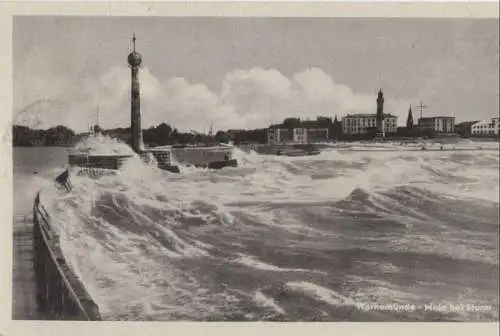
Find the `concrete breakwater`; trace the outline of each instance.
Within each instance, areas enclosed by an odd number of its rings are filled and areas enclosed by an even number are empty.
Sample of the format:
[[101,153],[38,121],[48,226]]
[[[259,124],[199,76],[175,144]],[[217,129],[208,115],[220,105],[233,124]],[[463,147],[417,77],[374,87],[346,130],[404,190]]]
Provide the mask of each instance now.
[[45,319],[62,320],[102,320],[99,312],[98,307],[89,295],[81,282],[68,264],[61,250],[56,236],[50,226],[50,217],[40,200],[40,191],[35,198],[33,209],[33,228],[34,250],[33,254],[36,286],[36,299],[37,307],[40,313]]

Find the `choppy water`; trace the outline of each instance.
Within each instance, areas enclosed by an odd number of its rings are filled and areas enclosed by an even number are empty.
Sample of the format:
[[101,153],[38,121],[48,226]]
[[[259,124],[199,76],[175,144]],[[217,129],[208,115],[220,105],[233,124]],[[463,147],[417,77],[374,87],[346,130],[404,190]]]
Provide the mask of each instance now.
[[[499,155],[497,151],[450,152],[345,152],[330,149],[315,157],[293,158],[237,153],[241,167],[214,171],[184,168],[179,176],[137,163],[125,168],[121,175],[92,180],[81,177],[72,179],[75,189],[70,195],[54,197],[52,207],[64,253],[107,319],[116,320],[231,320],[336,321],[439,320],[484,321],[498,320]],[[47,178],[64,164],[64,149],[49,158],[34,149],[16,149],[16,212],[28,210],[36,188],[50,184]],[[417,309],[363,311],[361,304],[413,304]],[[41,161],[60,167],[33,177],[31,168]],[[470,304],[482,311],[434,309],[424,304],[456,306]]]

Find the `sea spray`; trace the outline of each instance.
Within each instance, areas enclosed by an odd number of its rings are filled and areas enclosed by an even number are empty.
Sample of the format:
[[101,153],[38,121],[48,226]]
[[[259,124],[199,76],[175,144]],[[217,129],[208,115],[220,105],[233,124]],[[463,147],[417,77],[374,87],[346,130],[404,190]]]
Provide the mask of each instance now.
[[78,152],[84,152],[95,155],[104,154],[132,155],[135,153],[132,148],[122,141],[105,135],[98,134],[86,137],[80,141],[73,147],[73,151]]
[[[335,320],[357,304],[428,302],[430,297],[437,303],[471,299],[482,305],[498,305],[498,261],[498,197],[498,153],[493,151],[457,152],[352,152],[329,149],[313,159],[266,156],[236,151],[242,164],[240,168],[215,171],[192,168],[182,170],[182,174],[171,174],[135,159],[131,160],[118,175],[95,180],[83,177],[72,177],[74,188],[70,194],[48,193],[49,203],[65,255],[107,319],[144,320],[192,320],[259,319],[274,318],[312,320],[320,316],[322,320]],[[436,312],[434,317],[443,320],[490,320],[498,318],[498,310],[471,313],[467,311]],[[358,318],[390,321],[398,312],[368,312]],[[430,312],[415,310],[405,315],[408,320],[418,320]],[[53,187],[53,180],[47,180],[42,183],[47,190]],[[473,287],[474,291],[463,293],[464,286]]]

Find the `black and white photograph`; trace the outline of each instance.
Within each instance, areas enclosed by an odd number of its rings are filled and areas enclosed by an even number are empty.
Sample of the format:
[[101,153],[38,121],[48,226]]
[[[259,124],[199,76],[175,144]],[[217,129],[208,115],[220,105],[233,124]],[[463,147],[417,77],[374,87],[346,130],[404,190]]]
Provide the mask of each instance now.
[[13,177],[12,214],[12,320],[253,322],[499,322],[499,18],[391,17],[127,16],[55,15],[21,15],[12,17],[12,81],[13,85],[12,154]]

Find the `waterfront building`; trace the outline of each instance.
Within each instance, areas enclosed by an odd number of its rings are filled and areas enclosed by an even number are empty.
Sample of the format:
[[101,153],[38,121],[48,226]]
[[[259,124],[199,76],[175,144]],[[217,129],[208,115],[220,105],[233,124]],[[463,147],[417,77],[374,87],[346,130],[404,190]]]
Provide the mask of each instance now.
[[398,117],[391,114],[383,114],[383,120],[381,125],[382,129],[377,128],[377,123],[380,117],[375,114],[349,114],[342,118],[342,133],[352,135],[365,134],[372,130],[376,130],[378,134],[379,133],[387,134],[388,133],[397,133],[397,121]]
[[325,118],[320,117],[316,120],[307,120],[301,122],[300,127],[306,130],[306,134],[307,142],[318,142],[327,141],[329,138],[329,133],[330,133],[329,129],[332,124],[330,117],[327,121]]
[[435,116],[433,117],[422,117],[418,119],[418,126],[421,131],[428,131],[436,133],[455,133],[455,117],[445,116]]
[[471,126],[471,135],[474,136],[497,136],[499,135],[500,123],[500,118],[498,117],[494,117],[489,120],[486,120],[480,121],[476,123]]
[[300,121],[295,127],[289,128],[282,125],[271,125],[268,129],[267,136],[268,134],[268,144],[280,144],[295,143],[300,144],[324,141],[328,140],[329,132],[328,127],[324,127],[321,122],[315,120],[313,121]]
[[302,143],[300,144],[307,143],[308,141],[307,133],[308,135],[308,131],[306,128],[294,128],[293,131],[293,143]]
[[267,139],[267,143],[273,145],[285,143],[293,141],[293,133],[287,128],[280,127],[276,127],[276,125],[272,125],[272,126],[268,128],[267,135],[268,135]]
[[384,98],[383,91],[379,89],[376,102],[377,104],[377,109],[375,114],[349,114],[342,118],[342,133],[349,135],[357,135],[366,134],[371,131],[375,131],[377,136],[383,137],[388,133],[397,133],[397,119],[398,117],[391,114],[387,114],[383,112]]

